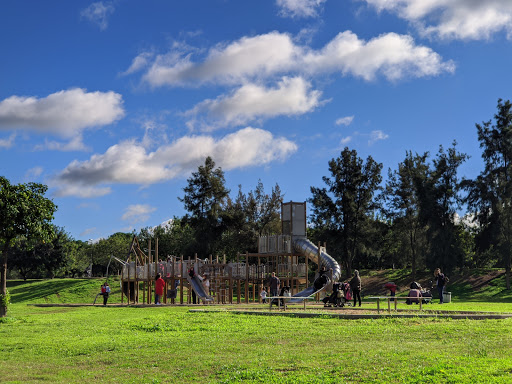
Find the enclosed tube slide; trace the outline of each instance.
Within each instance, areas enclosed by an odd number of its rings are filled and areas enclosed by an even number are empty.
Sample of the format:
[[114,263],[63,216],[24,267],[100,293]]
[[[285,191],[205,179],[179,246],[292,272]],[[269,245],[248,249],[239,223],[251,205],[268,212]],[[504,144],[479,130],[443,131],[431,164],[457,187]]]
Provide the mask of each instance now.
[[208,301],[213,301],[213,299],[205,290],[201,280],[200,280],[198,276],[194,276],[193,278],[187,275],[187,279],[193,289],[198,297],[205,302]]
[[[293,246],[295,251],[315,262],[320,264],[320,266],[325,266],[326,270],[332,269],[332,277],[333,281],[338,281],[341,276],[341,268],[335,259],[325,252],[319,252],[318,247],[306,238],[304,237],[300,237],[293,240]],[[320,289],[315,289],[314,284],[304,290],[292,296],[289,302],[294,303],[301,302],[303,298],[310,296],[325,289],[326,285]],[[319,256],[321,260],[318,260]]]

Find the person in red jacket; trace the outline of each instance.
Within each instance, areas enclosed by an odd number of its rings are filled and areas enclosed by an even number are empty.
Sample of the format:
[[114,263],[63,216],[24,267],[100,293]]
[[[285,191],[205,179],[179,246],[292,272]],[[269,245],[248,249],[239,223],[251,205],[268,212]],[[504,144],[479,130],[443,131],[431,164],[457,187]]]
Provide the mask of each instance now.
[[157,273],[156,277],[155,286],[155,304],[157,305],[161,305],[161,298],[164,292],[165,282],[161,277],[161,275]]

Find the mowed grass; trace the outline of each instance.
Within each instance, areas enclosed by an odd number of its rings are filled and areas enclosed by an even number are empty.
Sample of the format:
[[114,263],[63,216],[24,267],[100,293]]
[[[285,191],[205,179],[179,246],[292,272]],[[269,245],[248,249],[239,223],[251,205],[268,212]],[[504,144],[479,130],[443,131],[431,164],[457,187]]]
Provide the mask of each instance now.
[[[0,383],[46,382],[69,383],[84,382],[131,383],[312,383],[512,383],[512,319],[492,320],[455,320],[440,318],[387,318],[372,320],[352,320],[332,319],[325,315],[315,318],[245,315],[225,311],[197,313],[186,307],[44,307],[28,306],[27,302],[48,301],[31,293],[34,282],[16,285],[25,290],[26,302],[16,296],[8,317],[0,321]],[[499,307],[501,312],[512,312],[512,304],[494,302],[481,310]],[[465,306],[462,302],[442,305],[430,304],[429,308],[450,310]],[[91,285],[91,295],[97,292],[95,281],[86,283]],[[59,297],[70,294],[62,287]],[[43,291],[45,281],[37,283]],[[478,307],[479,303],[469,303]],[[82,286],[80,292],[87,290]]]

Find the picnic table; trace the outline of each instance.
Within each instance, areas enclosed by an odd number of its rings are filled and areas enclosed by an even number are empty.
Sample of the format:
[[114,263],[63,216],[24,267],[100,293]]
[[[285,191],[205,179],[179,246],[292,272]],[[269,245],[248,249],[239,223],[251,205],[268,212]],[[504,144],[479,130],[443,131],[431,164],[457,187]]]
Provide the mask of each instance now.
[[[267,296],[265,300],[269,300],[269,310],[272,310],[273,302],[274,299],[277,299],[278,305],[278,310],[280,310],[282,306],[284,311],[287,309],[287,304],[288,306],[287,300],[289,301],[290,299],[297,300],[301,300],[303,303],[303,308],[305,311],[306,307],[306,301],[309,299],[315,297],[313,296],[298,297],[288,296]],[[284,305],[281,305],[281,299],[284,299]]]
[[389,312],[391,312],[391,301],[394,301],[394,310],[397,311],[397,304],[398,300],[404,300],[411,299],[418,300],[419,302],[419,310],[420,310],[424,309],[422,308],[423,302],[422,297],[394,296],[376,296],[372,297],[369,297],[369,299],[376,299],[377,301],[377,312],[380,313],[380,300],[387,300],[388,313]]

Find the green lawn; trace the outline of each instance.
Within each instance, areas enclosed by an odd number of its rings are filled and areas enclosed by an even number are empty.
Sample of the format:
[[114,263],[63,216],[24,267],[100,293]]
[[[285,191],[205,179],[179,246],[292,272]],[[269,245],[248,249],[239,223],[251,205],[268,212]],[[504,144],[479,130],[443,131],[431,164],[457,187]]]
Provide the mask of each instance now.
[[[224,311],[204,313],[190,312],[189,308],[164,306],[143,308],[127,307],[35,307],[27,303],[57,301],[66,296],[70,302],[78,302],[84,298],[91,303],[99,285],[97,281],[75,280],[24,282],[9,282],[13,299],[7,318],[0,320],[0,383],[48,382],[67,383],[83,382],[132,383],[372,383],[512,383],[512,319],[494,320],[456,320],[436,318],[424,319],[385,318],[374,320],[339,320],[323,316],[305,319],[294,317],[244,315]],[[451,304],[427,306],[432,309],[512,312],[512,303],[462,302],[455,300]],[[50,291],[58,287],[58,295]]]

